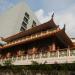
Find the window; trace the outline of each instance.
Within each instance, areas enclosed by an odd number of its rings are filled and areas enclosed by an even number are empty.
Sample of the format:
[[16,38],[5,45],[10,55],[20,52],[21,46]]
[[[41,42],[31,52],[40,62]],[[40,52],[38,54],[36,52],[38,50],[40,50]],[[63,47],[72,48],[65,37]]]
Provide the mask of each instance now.
[[21,31],[25,31],[26,29],[25,30],[22,26],[20,30]]
[[28,25],[28,20],[25,16],[24,19],[24,20]]
[[37,22],[33,21],[33,24],[36,25],[36,23]]
[[27,24],[24,22],[22,22],[22,26],[26,28],[27,30]]
[[25,15],[29,20],[29,15],[26,11]]
[[20,30],[21,31],[25,31],[27,28],[27,26],[29,18],[29,15],[26,11],[24,18],[23,19],[22,26]]
[[32,27],[35,27],[36,26],[36,22],[34,21],[33,20]]

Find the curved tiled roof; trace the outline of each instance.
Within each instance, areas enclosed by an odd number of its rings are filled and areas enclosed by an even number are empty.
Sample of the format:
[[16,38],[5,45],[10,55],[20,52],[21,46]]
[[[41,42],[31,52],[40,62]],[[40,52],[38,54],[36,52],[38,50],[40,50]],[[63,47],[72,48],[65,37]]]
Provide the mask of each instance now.
[[[1,47],[0,49],[4,49],[7,48],[18,45],[22,44],[26,44],[30,42],[34,42],[33,41],[45,38],[53,36],[51,37],[59,37],[59,39],[61,39],[67,47],[70,46],[72,47],[73,45],[72,41],[71,41],[65,32],[61,29],[57,28],[58,29],[50,31],[48,30],[44,32],[40,32],[39,34],[36,34],[32,36],[32,35],[26,38],[26,37],[19,39],[16,41],[11,42]],[[41,34],[42,34],[42,35],[41,36]]]
[[[33,41],[41,39],[46,38],[50,36],[56,36],[53,34],[56,34],[62,30],[58,29],[60,30],[56,29],[57,30],[49,31],[42,32],[42,36],[40,31],[39,35],[37,34],[35,34],[32,38],[32,34],[31,36],[27,38],[23,38],[16,41],[11,42],[1,47],[0,49],[8,48],[14,46],[19,45],[24,43],[25,44],[26,44]],[[36,37],[36,35],[37,35],[37,36]]]
[[51,20],[43,24],[37,26],[29,29],[23,32],[20,32],[16,34],[6,38],[4,38],[4,41],[9,42],[15,40],[24,36],[26,36],[39,32],[49,29],[53,28],[57,28],[56,24],[54,23],[53,18]]
[[[51,20],[43,24],[37,26],[29,29],[23,32],[20,32],[16,34],[9,37],[2,39],[7,42],[9,42],[7,44],[2,47],[0,47],[0,49],[4,49],[7,48],[21,44],[25,43],[23,44],[30,42],[40,39],[45,38],[49,36],[52,36],[53,35],[59,39],[62,39],[59,41],[62,41],[65,45],[69,46],[67,45],[72,46],[73,45],[72,41],[70,39],[64,31],[63,29],[58,28],[58,26],[54,23],[53,18]],[[40,33],[41,34],[41,32],[47,31],[51,29],[56,29],[52,31],[49,31],[49,33],[46,32],[44,35],[42,35],[36,37],[37,33]],[[34,37],[32,39],[31,37],[34,33]],[[25,37],[29,36],[29,38],[28,39]]]

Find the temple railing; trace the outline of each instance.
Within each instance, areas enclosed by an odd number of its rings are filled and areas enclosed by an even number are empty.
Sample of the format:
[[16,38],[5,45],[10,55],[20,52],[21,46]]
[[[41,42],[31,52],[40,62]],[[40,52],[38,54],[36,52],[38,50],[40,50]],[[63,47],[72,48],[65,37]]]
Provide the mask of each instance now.
[[34,61],[38,61],[36,62],[40,61],[43,62],[40,60],[46,60],[47,62],[47,60],[52,62],[53,60],[53,62],[64,63],[64,60],[66,64],[66,62],[70,63],[68,62],[74,62],[75,60],[75,49],[63,49],[61,50],[54,51],[48,52],[50,51],[46,52],[40,52],[36,54],[28,55],[28,54],[24,56],[21,56],[17,57],[19,56],[13,57],[13,56],[10,58],[8,58],[0,59],[0,63],[2,63],[8,60],[11,60],[13,63],[18,61],[21,62],[25,61],[29,62]]

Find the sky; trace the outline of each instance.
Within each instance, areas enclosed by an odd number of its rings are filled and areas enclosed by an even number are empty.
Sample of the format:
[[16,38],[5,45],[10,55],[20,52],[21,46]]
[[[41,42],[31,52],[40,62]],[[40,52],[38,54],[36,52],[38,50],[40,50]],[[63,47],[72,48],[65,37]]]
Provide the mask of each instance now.
[[27,2],[29,6],[35,14],[40,22],[43,23],[51,19],[51,18],[52,13],[56,14],[54,16],[54,20],[56,24],[60,26],[60,28],[63,28],[64,24],[66,25],[66,31],[69,36],[73,38],[75,37],[75,0],[0,0],[0,14],[4,12],[11,7],[12,7],[18,3],[22,1]]

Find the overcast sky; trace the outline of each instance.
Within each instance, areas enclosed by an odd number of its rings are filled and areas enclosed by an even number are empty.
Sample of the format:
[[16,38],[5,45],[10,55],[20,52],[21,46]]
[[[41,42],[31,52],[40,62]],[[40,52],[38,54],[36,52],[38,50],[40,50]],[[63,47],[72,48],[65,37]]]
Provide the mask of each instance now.
[[[26,0],[26,3],[27,2],[30,7],[34,12],[37,17],[41,23],[45,22],[49,20],[50,20],[51,16],[53,12],[55,13],[54,20],[57,25],[59,24],[61,28],[62,28],[65,23],[66,25],[66,30],[67,34],[71,37],[75,37],[75,0]],[[25,0],[0,0],[0,15],[3,11],[4,13],[8,8],[12,7],[18,3]]]

